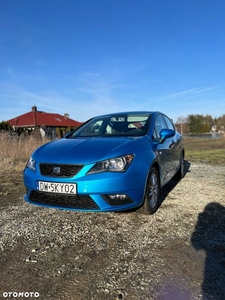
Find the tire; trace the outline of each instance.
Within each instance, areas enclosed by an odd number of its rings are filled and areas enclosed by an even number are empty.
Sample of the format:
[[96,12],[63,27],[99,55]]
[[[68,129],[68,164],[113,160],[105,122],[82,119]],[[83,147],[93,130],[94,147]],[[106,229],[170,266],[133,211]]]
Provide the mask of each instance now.
[[178,179],[182,179],[183,178],[185,173],[184,162],[184,157],[183,152],[180,159],[180,166],[176,174],[176,178]]
[[149,215],[154,214],[157,210],[159,206],[160,192],[160,184],[158,171],[153,167],[150,172],[149,175],[146,187],[144,201],[143,206],[139,209],[140,213],[148,214]]

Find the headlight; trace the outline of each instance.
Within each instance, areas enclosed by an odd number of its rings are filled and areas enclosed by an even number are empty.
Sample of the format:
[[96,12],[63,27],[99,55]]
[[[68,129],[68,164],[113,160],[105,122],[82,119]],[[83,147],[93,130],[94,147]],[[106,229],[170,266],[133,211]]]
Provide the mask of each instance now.
[[27,168],[35,172],[36,170],[36,164],[35,160],[31,157],[30,157],[26,165],[26,169]]
[[134,157],[134,155],[130,154],[128,155],[127,155],[106,160],[98,162],[93,166],[87,174],[89,174],[99,172],[104,172],[108,171],[117,172],[122,172],[126,170],[131,163]]

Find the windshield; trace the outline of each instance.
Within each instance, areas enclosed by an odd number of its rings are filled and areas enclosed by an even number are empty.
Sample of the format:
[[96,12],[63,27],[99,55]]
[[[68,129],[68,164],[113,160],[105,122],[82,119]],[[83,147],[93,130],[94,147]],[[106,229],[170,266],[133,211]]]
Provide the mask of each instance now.
[[142,136],[147,133],[150,117],[152,115],[145,113],[147,114],[121,114],[109,116],[96,117],[87,122],[67,136],[67,138],[84,137],[90,137],[105,136],[109,137],[120,136]]

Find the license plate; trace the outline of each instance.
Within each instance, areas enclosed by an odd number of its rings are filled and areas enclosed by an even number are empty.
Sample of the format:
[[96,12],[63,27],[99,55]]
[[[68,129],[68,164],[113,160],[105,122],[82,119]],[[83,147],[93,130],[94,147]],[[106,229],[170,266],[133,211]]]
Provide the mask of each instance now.
[[61,183],[49,182],[37,181],[37,190],[44,192],[62,194],[72,194],[72,195],[76,194],[76,184],[68,183]]

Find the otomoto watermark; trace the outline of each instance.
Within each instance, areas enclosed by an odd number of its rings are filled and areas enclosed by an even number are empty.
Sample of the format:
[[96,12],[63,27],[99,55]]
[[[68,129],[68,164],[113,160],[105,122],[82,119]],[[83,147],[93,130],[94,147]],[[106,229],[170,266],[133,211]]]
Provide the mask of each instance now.
[[12,291],[8,292],[3,292],[3,294],[2,294],[4,298],[21,298],[19,297],[26,298],[37,298],[41,295],[37,292],[19,292]]

